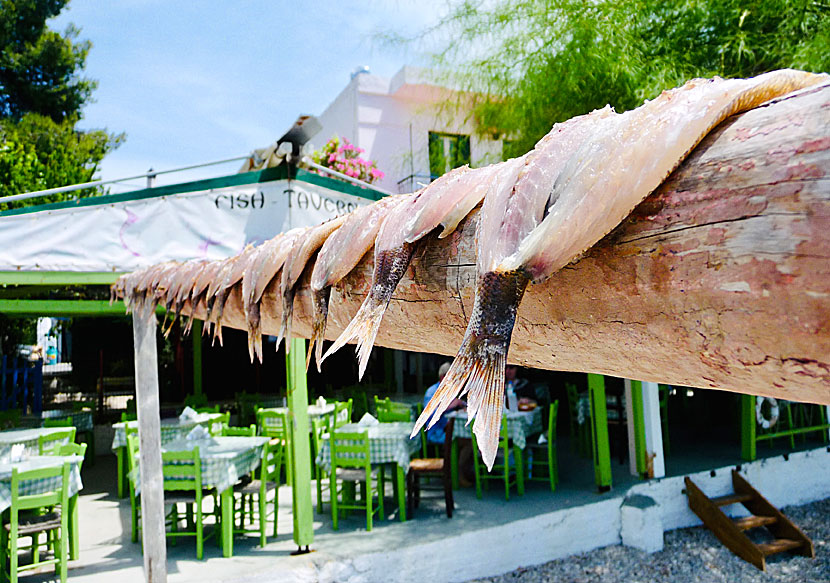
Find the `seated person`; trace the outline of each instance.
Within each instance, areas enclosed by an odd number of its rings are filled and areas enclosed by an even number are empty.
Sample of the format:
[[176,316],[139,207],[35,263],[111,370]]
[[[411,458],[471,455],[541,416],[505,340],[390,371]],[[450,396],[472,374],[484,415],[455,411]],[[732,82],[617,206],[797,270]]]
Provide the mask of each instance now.
[[[434,444],[443,444],[445,440],[445,428],[448,422],[446,417],[446,413],[457,409],[466,407],[466,403],[463,400],[456,398],[450,404],[445,412],[432,428],[427,430],[427,442]],[[439,367],[438,376],[438,382],[430,386],[426,391],[423,403],[425,408],[436,392],[441,382],[446,375],[450,368],[450,362],[445,362]],[[430,425],[428,421],[426,425]]]

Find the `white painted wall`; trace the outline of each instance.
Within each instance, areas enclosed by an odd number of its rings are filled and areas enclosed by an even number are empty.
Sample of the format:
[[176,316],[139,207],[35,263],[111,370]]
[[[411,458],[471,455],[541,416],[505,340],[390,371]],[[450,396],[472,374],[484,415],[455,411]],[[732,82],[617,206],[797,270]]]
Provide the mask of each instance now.
[[323,128],[312,142],[317,149],[335,134],[346,138],[365,150],[365,157],[376,161],[378,166],[387,175],[378,185],[394,192],[398,191],[397,182],[412,173],[429,175],[428,152],[428,131],[471,135],[471,162],[474,167],[501,160],[501,141],[476,137],[472,122],[466,119],[468,112],[452,113],[447,112],[444,104],[455,101],[456,93],[427,80],[422,70],[404,66],[391,80],[367,73],[357,74],[345,88],[318,118]]

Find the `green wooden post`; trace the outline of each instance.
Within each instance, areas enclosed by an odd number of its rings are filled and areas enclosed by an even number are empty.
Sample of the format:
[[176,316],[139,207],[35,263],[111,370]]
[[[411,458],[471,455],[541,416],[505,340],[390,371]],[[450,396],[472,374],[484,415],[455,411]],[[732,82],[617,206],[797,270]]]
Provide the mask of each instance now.
[[741,452],[742,458],[746,461],[752,461],[756,459],[756,430],[755,407],[755,396],[745,394],[741,396]]
[[595,472],[595,480],[600,491],[606,491],[610,489],[612,484],[612,479],[610,457],[610,449],[608,436],[607,409],[604,376],[596,374],[588,374],[588,385],[590,398],[592,431],[593,435],[593,457]]
[[636,469],[641,478],[647,478],[648,474],[646,444],[644,410],[642,381],[630,380],[633,421],[634,440],[636,460]]
[[193,394],[202,394],[202,332],[203,324],[201,320],[194,320],[191,335],[193,346],[192,345],[193,357]]
[[311,495],[310,431],[308,417],[308,395],[305,363],[306,339],[296,338],[291,340],[291,350],[286,356],[286,368],[289,416],[292,422],[288,424],[291,432],[290,442],[292,450],[291,460],[293,464],[292,472],[293,530],[295,543],[300,547],[313,543],[313,511]]

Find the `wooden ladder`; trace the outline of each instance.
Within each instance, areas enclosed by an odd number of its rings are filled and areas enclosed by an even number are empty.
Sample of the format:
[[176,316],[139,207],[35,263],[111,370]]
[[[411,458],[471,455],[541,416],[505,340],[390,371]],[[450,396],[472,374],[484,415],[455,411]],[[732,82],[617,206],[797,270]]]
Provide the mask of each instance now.
[[[726,547],[738,556],[765,571],[765,558],[770,555],[787,551],[813,558],[815,554],[812,541],[793,523],[748,483],[737,471],[733,470],[732,475],[733,488],[735,493],[711,499],[686,476],[685,481],[689,506],[695,513]],[[744,532],[755,527],[765,527],[776,537],[770,542],[755,544]],[[750,516],[734,519],[728,517],[720,508],[741,502],[751,513]]]

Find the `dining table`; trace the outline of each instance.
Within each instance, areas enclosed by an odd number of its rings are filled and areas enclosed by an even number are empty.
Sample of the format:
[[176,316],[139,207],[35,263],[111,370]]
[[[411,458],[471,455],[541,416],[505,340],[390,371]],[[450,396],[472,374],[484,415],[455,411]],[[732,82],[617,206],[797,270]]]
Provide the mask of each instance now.
[[[209,430],[212,424],[222,416],[218,413],[198,413],[191,416],[183,416],[161,419],[160,426],[162,445],[168,442],[185,437],[197,426],[201,426]],[[118,497],[122,498],[127,495],[126,484],[127,467],[126,448],[127,443],[126,436],[127,427],[138,429],[138,421],[134,420],[126,422],[120,422],[113,424],[114,434],[111,448],[117,455],[117,491]]]
[[[309,427],[312,420],[322,418],[335,412],[335,403],[329,403],[321,404],[316,403],[309,404],[307,409],[309,420]],[[281,415],[286,415],[290,412],[288,407],[281,406],[279,407],[264,408],[259,410],[271,413],[277,413]],[[267,426],[277,423],[279,418],[269,417],[263,417],[263,423]]]
[[[33,456],[39,454],[39,437],[46,435],[63,432],[66,428],[60,427],[51,428],[37,427],[31,427],[29,428],[22,428],[0,431],[0,458],[7,456],[12,451],[12,446],[20,444],[24,445],[24,455]],[[69,439],[64,439],[62,443],[68,443]]]
[[[542,407],[536,407],[530,410],[524,411],[504,410],[503,415],[507,422],[507,430],[509,438],[512,442],[514,458],[522,455],[530,436],[543,431],[542,414]],[[467,410],[459,409],[446,414],[447,418],[454,418],[452,450],[451,459],[453,488],[458,488],[459,484],[458,473],[458,439],[471,439],[474,420],[468,425],[468,419]],[[518,471],[517,480],[517,490],[520,495],[524,493],[524,477]]]
[[[260,466],[264,447],[269,441],[268,437],[211,436],[198,439],[183,437],[162,444],[162,452],[181,451],[190,451],[199,446],[202,484],[204,490],[215,488],[220,500],[221,513],[219,533],[224,557],[231,557],[233,553],[233,487],[242,477],[254,471]],[[140,492],[140,470],[131,476],[137,493]]]
[[22,416],[20,422],[22,426],[39,427],[47,420],[61,420],[72,419],[72,426],[76,427],[77,433],[89,432],[93,431],[93,413],[91,409],[76,411],[56,409],[44,410],[39,414],[26,415]]
[[[410,439],[410,435],[414,426],[414,422],[391,422],[374,424],[349,423],[341,426],[335,431],[350,433],[365,431],[368,435],[370,452],[370,460],[373,465],[390,464],[395,466],[394,479],[395,496],[398,502],[399,516],[400,521],[406,521],[405,484],[405,477],[409,468],[411,455],[420,450],[421,443],[419,438]],[[331,464],[331,454],[329,434],[324,434],[321,441],[321,445],[316,462],[324,471],[329,471]]]
[[[69,556],[70,560],[76,560],[79,555],[78,498],[79,493],[83,486],[80,473],[83,457],[75,455],[64,456],[56,455],[28,455],[24,449],[21,459],[13,461],[10,452],[0,454],[0,514],[5,514],[11,507],[12,502],[11,489],[11,480],[13,468],[24,471],[56,467],[60,467],[65,463],[70,463],[69,502]],[[28,495],[33,495],[45,493],[56,490],[60,484],[60,478],[49,478],[37,480],[27,480],[21,484],[21,494]]]

